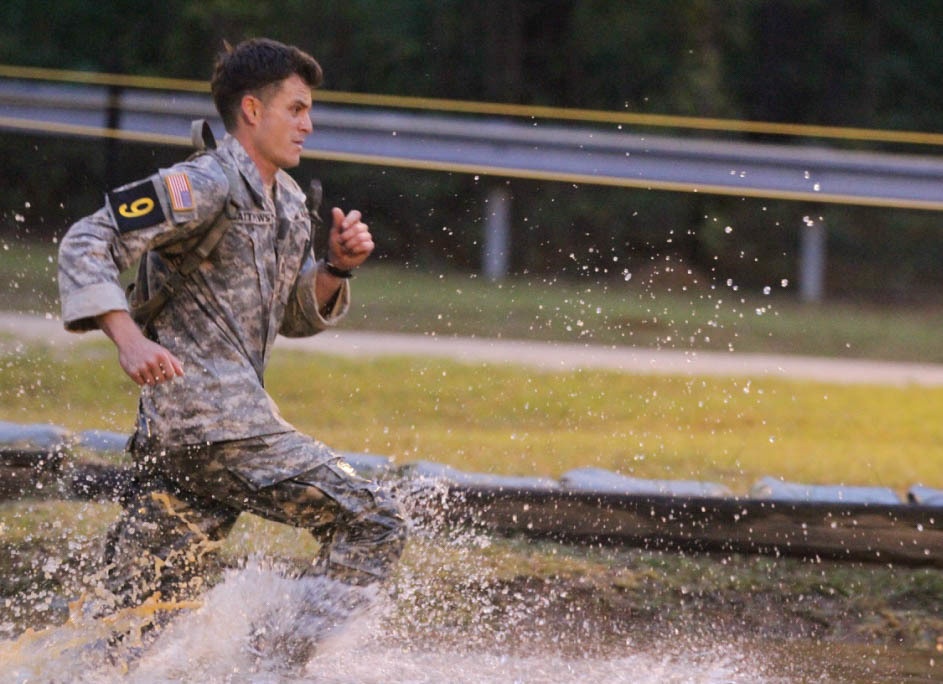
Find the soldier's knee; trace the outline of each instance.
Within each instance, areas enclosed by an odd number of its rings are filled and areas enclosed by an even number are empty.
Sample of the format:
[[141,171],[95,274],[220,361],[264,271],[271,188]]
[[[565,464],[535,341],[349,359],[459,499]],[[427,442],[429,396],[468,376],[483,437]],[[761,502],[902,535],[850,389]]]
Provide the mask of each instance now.
[[406,540],[408,533],[408,524],[402,508],[393,500],[387,500],[370,511],[351,522],[351,537],[356,538],[379,545],[401,545]]
[[393,539],[405,540],[408,534],[408,523],[404,507],[392,496],[384,490],[377,498],[377,505],[373,517],[378,524],[386,528],[388,538]]

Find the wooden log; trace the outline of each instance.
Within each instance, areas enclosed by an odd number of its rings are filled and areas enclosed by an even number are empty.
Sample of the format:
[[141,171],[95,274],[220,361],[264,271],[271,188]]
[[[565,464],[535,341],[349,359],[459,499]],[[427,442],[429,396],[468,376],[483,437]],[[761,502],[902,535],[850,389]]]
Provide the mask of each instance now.
[[25,497],[44,498],[58,495],[56,491],[56,482],[63,458],[62,452],[58,450],[5,448],[0,451],[0,501]]
[[516,490],[507,488],[453,487],[449,491],[450,504],[444,508],[452,520],[502,534],[690,552],[729,552],[943,567],[943,507],[938,506],[766,501],[756,499],[643,495],[596,494],[583,492]]
[[104,462],[64,459],[60,452],[50,453],[44,450],[14,449],[2,449],[0,453],[0,501],[30,499],[70,499],[101,501],[115,501],[131,479],[131,468]]
[[[474,526],[491,533],[684,552],[726,552],[921,566],[943,567],[943,505],[764,500],[752,498],[605,493],[566,490],[558,487],[510,486],[471,482],[448,486],[444,499],[427,504],[451,524]],[[46,452],[30,454],[22,451],[0,457],[0,499],[57,498],[103,501],[116,501],[133,476],[130,466],[49,458]]]

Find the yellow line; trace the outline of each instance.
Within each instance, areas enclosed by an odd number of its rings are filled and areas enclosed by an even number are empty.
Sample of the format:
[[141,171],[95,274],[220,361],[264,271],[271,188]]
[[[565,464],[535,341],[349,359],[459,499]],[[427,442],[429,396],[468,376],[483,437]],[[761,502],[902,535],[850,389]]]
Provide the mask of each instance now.
[[[316,100],[329,103],[424,110],[458,113],[589,122],[604,124],[701,130],[734,133],[747,133],[894,143],[943,146],[943,135],[937,133],[750,121],[728,119],[666,115],[479,102],[470,101],[319,90],[316,94]],[[209,85],[204,81],[170,78],[97,73],[8,65],[0,65],[0,77],[181,91],[209,93]]]
[[188,146],[192,145],[189,136],[177,136],[165,134],[138,132],[90,126],[52,122],[37,122],[33,120],[0,116],[0,128],[7,128],[44,133],[57,133],[85,137],[94,137],[114,139],[163,145]]
[[623,113],[610,111],[487,103],[442,99],[434,99],[324,91],[319,91],[316,99],[326,102],[400,108],[405,108],[545,119],[555,119],[624,125],[681,128],[726,132],[783,135],[868,141],[934,145],[943,145],[943,134],[797,124],[784,124],[739,120],[651,114]]
[[[307,159],[411,169],[428,171],[461,173],[524,179],[642,189],[799,201],[939,211],[943,209],[943,203],[914,200],[900,200],[822,193],[764,190],[717,185],[638,180],[621,177],[549,172],[496,166],[464,164],[315,150],[304,150],[302,156]],[[0,127],[87,137],[100,137],[141,143],[187,147],[191,145],[190,137],[164,134],[137,132],[80,125],[50,122],[39,125],[31,120],[0,117]]]
[[437,162],[314,150],[306,150],[302,155],[309,159],[373,165],[431,171],[461,173],[514,178],[641,189],[798,201],[938,211],[943,210],[943,203],[939,202],[870,197],[823,193],[767,190],[716,185],[659,181],[635,180],[630,178],[584,174],[558,173],[507,167]]
[[209,86],[207,82],[170,78],[97,73],[93,72],[72,71],[34,67],[28,67],[5,65],[0,65],[0,76],[8,78],[69,82],[111,86],[132,87],[148,89],[160,89],[209,93]]

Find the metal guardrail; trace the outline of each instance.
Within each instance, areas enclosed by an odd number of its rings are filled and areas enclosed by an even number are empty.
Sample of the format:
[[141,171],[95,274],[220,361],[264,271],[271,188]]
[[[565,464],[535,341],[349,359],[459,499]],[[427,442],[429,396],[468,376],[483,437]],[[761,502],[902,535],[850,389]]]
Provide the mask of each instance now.
[[[374,107],[342,106],[317,101],[314,110],[315,132],[309,137],[304,154],[308,158],[462,173],[624,187],[805,201],[934,210],[943,209],[943,158],[927,155],[891,154],[834,150],[819,146],[776,145],[643,135],[610,127],[520,121],[506,116],[461,116]],[[190,119],[209,118],[222,133],[208,95],[190,91],[158,91],[89,84],[64,84],[17,79],[0,79],[0,129],[56,135],[116,138],[131,141],[187,146]]]
[[[623,111],[600,110],[420,97],[338,91],[318,89],[317,100],[325,103],[349,106],[363,106],[384,109],[406,109],[437,112],[441,114],[465,114],[524,118],[530,120],[552,120],[634,127],[656,127],[806,138],[864,141],[878,143],[943,146],[943,134],[917,131],[877,129],[854,127],[770,122]],[[0,78],[19,79],[41,82],[78,83],[121,88],[208,93],[209,85],[206,81],[166,77],[116,74],[0,64]]]

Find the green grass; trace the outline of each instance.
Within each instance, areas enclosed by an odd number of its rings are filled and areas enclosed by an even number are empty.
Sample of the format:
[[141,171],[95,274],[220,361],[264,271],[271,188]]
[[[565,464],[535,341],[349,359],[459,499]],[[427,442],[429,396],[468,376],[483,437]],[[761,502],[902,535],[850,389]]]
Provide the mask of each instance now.
[[24,243],[0,236],[0,310],[8,310],[42,314],[55,311],[58,304],[58,295],[56,275],[56,263],[57,245],[37,242]]
[[[500,365],[459,364],[423,358],[345,359],[276,350],[266,386],[291,422],[339,449],[389,455],[402,464],[426,458],[468,470],[502,474],[558,476],[575,467],[596,466],[642,477],[714,480],[741,492],[767,474],[801,482],[883,485],[902,491],[912,484],[943,485],[943,388],[840,386],[782,380],[639,376],[603,371],[541,372]],[[943,312],[838,306],[802,306],[779,295],[742,294],[726,286],[713,288],[685,274],[657,284],[666,274],[603,282],[556,282],[519,278],[496,285],[467,274],[430,274],[375,265],[360,272],[353,284],[356,303],[345,325],[349,328],[683,348],[708,348],[943,361],[943,347],[938,341]],[[73,429],[129,430],[136,404],[136,387],[122,375],[108,343],[84,345],[68,359],[37,346],[0,358],[0,420],[51,422]],[[8,304],[43,313],[56,298],[51,286],[52,246],[0,243],[0,275],[19,286]]]
[[[802,305],[777,283],[770,283],[768,292],[747,292],[726,284],[709,283],[670,260],[631,274],[630,278],[562,280],[550,277],[519,276],[494,284],[473,274],[450,272],[432,273],[375,263],[360,270],[353,282],[355,302],[345,326],[351,329],[555,341],[677,349],[701,349],[798,354],[943,363],[943,348],[938,339],[943,322],[943,306],[884,306],[830,302],[820,305]],[[0,309],[58,314],[54,243],[22,243],[0,237]]]
[[[640,376],[604,371],[538,372],[500,365],[490,366],[416,358],[351,359],[280,350],[274,354],[266,384],[288,421],[339,449],[388,455],[402,464],[427,459],[471,471],[513,475],[558,476],[573,468],[596,466],[646,478],[711,480],[743,493],[758,479],[769,474],[800,482],[890,486],[902,493],[913,484],[941,485],[943,477],[943,388],[851,386],[774,380]],[[34,347],[6,357],[0,380],[0,419],[24,422],[51,422],[73,429],[130,430],[136,405],[136,387],[123,376],[106,341],[79,347],[68,359]]]
[[[273,363],[268,384],[289,420],[343,449],[392,455],[402,462],[426,458],[468,470],[506,474],[558,476],[575,467],[596,466],[642,477],[717,480],[741,492],[765,474],[805,482],[885,485],[901,489],[916,483],[943,484],[943,426],[937,418],[943,410],[943,388],[891,388],[836,386],[778,381],[636,376],[611,372],[534,373],[523,369],[466,365],[418,359],[387,359],[364,362],[283,353]],[[304,379],[319,378],[332,390],[325,396]]]
[[943,308],[843,304],[803,305],[780,291],[746,293],[725,285],[689,281],[680,285],[661,281],[659,275],[644,274],[629,280],[556,280],[551,278],[517,277],[495,284],[471,274],[431,274],[377,266],[363,269],[354,282],[355,306],[346,324],[349,328],[445,335],[463,335],[687,350],[692,349],[795,354],[943,363],[943,345],[939,344],[938,331],[943,322]]

